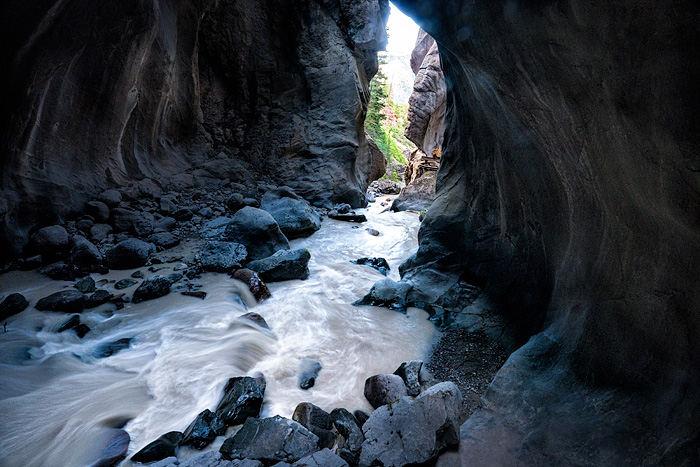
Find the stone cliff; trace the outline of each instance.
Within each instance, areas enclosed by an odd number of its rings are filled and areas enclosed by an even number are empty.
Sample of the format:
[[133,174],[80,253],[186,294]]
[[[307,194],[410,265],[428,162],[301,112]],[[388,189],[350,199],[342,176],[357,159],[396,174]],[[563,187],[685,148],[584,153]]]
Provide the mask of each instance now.
[[403,278],[414,285],[413,300],[434,303],[462,280],[479,286],[499,306],[524,345],[508,360],[484,398],[482,406],[463,426],[459,458],[464,465],[698,465],[700,378],[700,286],[700,124],[697,111],[700,94],[699,34],[700,12],[695,2],[637,2],[515,1],[397,0],[396,4],[415,19],[438,43],[447,89],[446,130],[436,198],[421,227],[419,252],[402,265]]
[[301,2],[220,0],[161,0],[109,2],[86,2],[75,0],[47,0],[29,6],[13,0],[1,6],[3,50],[0,59],[5,72],[0,80],[0,139],[3,145],[0,154],[0,238],[8,246],[1,255],[3,259],[18,254],[31,230],[41,225],[63,221],[100,191],[147,177],[166,185],[169,177],[187,171],[195,175],[240,181],[271,180],[294,187],[301,195],[321,205],[342,201],[359,207],[364,201],[372,154],[364,138],[363,123],[368,99],[368,82],[377,70],[376,51],[384,47],[388,4],[386,0],[306,0]]

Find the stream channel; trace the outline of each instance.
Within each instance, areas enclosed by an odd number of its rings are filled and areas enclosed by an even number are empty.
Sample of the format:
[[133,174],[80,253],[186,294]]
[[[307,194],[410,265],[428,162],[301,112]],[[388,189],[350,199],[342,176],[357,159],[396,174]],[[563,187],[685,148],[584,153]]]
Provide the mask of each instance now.
[[[291,241],[292,248],[307,248],[311,254],[309,279],[268,284],[273,296],[257,305],[246,287],[224,274],[208,273],[195,280],[208,295],[202,300],[173,292],[162,298],[126,306],[118,311],[110,304],[82,312],[81,321],[92,329],[82,340],[72,331],[56,332],[70,315],[58,312],[41,312],[32,308],[38,299],[70,286],[73,282],[53,281],[34,271],[15,271],[0,276],[0,299],[10,292],[21,292],[29,301],[31,307],[8,320],[6,331],[0,330],[0,467],[83,466],[94,460],[117,426],[124,428],[131,437],[129,456],[169,430],[183,431],[201,410],[215,408],[228,378],[262,372],[267,382],[262,416],[280,415],[290,418],[298,402],[311,402],[328,411],[337,407],[372,411],[362,392],[366,377],[392,372],[405,360],[426,359],[438,335],[426,312],[410,307],[406,315],[379,307],[355,307],[350,305],[368,292],[373,283],[385,277],[370,267],[349,263],[360,257],[384,257],[392,267],[388,277],[399,280],[398,265],[417,250],[418,214],[383,212],[379,201],[364,211],[369,221],[360,225],[325,219],[320,230],[309,237]],[[311,390],[299,388],[299,364],[305,358],[320,362],[322,368]],[[107,358],[94,358],[97,346],[122,338],[133,338],[131,346]],[[92,276],[96,281],[128,278],[136,270],[123,270]],[[251,310],[265,317],[269,331],[240,316]],[[137,286],[118,292],[112,282],[101,287],[114,293],[127,292],[129,296]],[[169,274],[178,263],[168,264],[156,274]],[[207,449],[217,449],[225,438],[221,437]],[[369,235],[367,228],[379,230],[380,236]],[[133,465],[127,459],[121,466]],[[143,267],[146,276],[153,274]]]

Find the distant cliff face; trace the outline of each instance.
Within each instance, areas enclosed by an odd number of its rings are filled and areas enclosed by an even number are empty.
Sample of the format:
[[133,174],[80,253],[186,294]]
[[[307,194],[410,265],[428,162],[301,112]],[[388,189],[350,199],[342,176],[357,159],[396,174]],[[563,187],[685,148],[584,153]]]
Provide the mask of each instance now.
[[376,51],[384,47],[388,4],[386,0],[306,0],[297,2],[250,0],[163,0],[100,2],[46,0],[30,4],[11,0],[0,7],[3,19],[0,91],[0,178],[0,239],[9,246],[1,255],[19,251],[33,227],[62,220],[100,191],[148,176],[164,183],[171,175],[198,168],[221,178],[248,180],[263,179],[289,185],[309,199],[321,203],[345,201],[357,206],[362,203],[371,163],[362,125],[369,96],[368,81],[377,70]]
[[403,277],[415,284],[422,299],[433,302],[460,279],[481,285],[516,324],[525,337],[543,331],[510,359],[487,396],[485,407],[468,421],[460,455],[463,465],[620,465],[697,463],[700,384],[700,260],[700,85],[700,14],[696,2],[521,1],[397,0],[396,4],[414,17],[437,41],[447,88],[445,139],[435,201],[421,227],[419,252],[402,266]]

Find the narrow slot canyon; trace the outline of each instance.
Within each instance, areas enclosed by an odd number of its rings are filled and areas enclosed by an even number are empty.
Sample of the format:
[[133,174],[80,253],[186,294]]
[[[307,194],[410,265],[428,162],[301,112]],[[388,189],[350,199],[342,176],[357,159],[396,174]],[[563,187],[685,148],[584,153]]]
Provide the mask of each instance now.
[[3,74],[0,78],[0,351],[0,467],[118,466],[122,467],[635,466],[700,466],[700,121],[700,9],[696,2],[409,0],[128,0],[121,2],[45,0],[32,4],[9,0],[0,5]]

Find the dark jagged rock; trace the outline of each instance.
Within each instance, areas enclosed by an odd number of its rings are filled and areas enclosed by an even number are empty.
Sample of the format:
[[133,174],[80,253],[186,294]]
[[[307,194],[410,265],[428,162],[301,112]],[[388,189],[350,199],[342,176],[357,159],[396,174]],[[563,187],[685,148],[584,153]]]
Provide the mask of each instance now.
[[162,297],[170,293],[171,281],[163,275],[154,275],[143,281],[135,291],[132,299],[133,303],[137,303]]
[[218,436],[223,435],[226,431],[226,424],[208,409],[204,409],[187,428],[183,433],[180,445],[187,446],[191,446],[197,449],[201,449],[208,445]]
[[319,438],[318,445],[320,449],[328,448],[332,448],[336,440],[335,434],[331,431],[332,425],[331,419],[329,414],[318,407],[308,402],[298,404],[293,414],[292,419],[296,421],[309,430]]
[[463,421],[462,410],[462,396],[458,388],[451,382],[438,384],[426,390],[415,401],[405,396],[393,404],[383,405],[373,412],[363,427],[365,437],[359,463],[363,465],[388,465],[403,466],[423,463],[436,458],[441,450],[459,443],[460,425]]
[[87,333],[91,330],[90,327],[83,323],[79,323],[78,325],[74,327],[74,330],[77,336],[82,339]]
[[289,243],[287,239],[282,233],[273,217],[267,211],[246,206],[236,212],[227,226],[224,235],[227,240],[243,244],[248,252],[248,260],[256,260],[268,257],[280,250],[289,250]]
[[364,440],[365,440],[362,430],[353,415],[347,410],[343,408],[336,408],[330,414],[333,425],[343,439],[342,445],[339,443],[338,455],[351,465],[357,465]]
[[145,463],[149,463],[161,460],[169,457],[176,456],[179,443],[183,436],[183,433],[175,431],[171,431],[161,436],[156,440],[147,445],[131,457],[131,460],[135,462]]
[[252,312],[249,312],[244,314],[240,316],[240,318],[248,320],[256,324],[261,327],[266,329],[270,329],[267,323],[263,317],[260,314]]
[[310,259],[310,253],[305,249],[292,250],[294,251],[284,250],[278,251],[270,257],[250,262],[248,268],[258,273],[265,282],[272,282],[299,279],[307,279],[309,274],[308,263]]
[[93,278],[87,275],[86,277],[77,281],[73,286],[74,288],[83,293],[86,294],[94,292],[96,288],[95,282]]
[[364,257],[366,258],[360,258],[351,262],[355,264],[362,265],[366,265],[375,269],[385,276],[389,273],[390,267],[386,259],[378,257],[372,258]]
[[268,191],[262,198],[261,203],[261,209],[269,212],[278,224],[283,234],[289,239],[304,237],[308,236],[320,229],[320,217],[313,209],[308,202],[299,196],[292,190],[288,187],[282,187]]
[[64,322],[58,329],[57,332],[60,333],[65,331],[71,329],[75,328],[79,323],[80,325],[80,319],[79,315],[72,315],[69,319]]
[[68,258],[69,262],[79,267],[88,267],[97,266],[102,264],[103,257],[98,248],[84,237],[76,234],[71,240]]
[[108,302],[113,298],[112,294],[105,290],[97,290],[86,299],[85,308],[88,309],[94,308]]
[[362,428],[362,427],[369,417],[369,414],[361,410],[356,410],[352,413],[357,421],[359,427]]
[[184,278],[184,275],[180,273],[174,272],[166,276],[167,281],[172,285],[178,282]]
[[126,456],[130,442],[130,438],[127,432],[123,430],[114,430],[114,434],[102,451],[98,459],[89,467],[114,467],[122,461]]
[[60,311],[69,313],[72,312],[81,312],[85,308],[86,298],[83,293],[75,289],[67,289],[50,295],[39,300],[35,306],[37,310],[44,311]]
[[44,256],[55,256],[61,253],[67,249],[69,244],[69,237],[65,227],[58,225],[52,225],[40,229],[31,235],[31,248],[34,253]]
[[402,378],[394,374],[374,375],[366,380],[364,386],[364,396],[370,403],[372,407],[376,409],[381,406],[392,403],[402,397],[407,395],[407,389]]
[[193,297],[198,298],[203,300],[207,297],[207,293],[203,291],[184,291],[180,293],[182,294],[181,295]]
[[411,361],[402,363],[395,371],[394,374],[399,376],[404,382],[408,395],[415,397],[420,393],[421,382],[420,377],[420,372],[424,362],[417,360],[413,360]]
[[4,320],[19,313],[25,309],[26,309],[29,303],[23,295],[18,293],[12,293],[5,297],[0,304],[0,320]]
[[260,460],[267,463],[274,463],[275,461],[294,462],[318,450],[318,437],[297,422],[278,416],[262,419],[248,418],[241,429],[231,438],[227,438],[220,450],[225,459],[249,459]]
[[245,246],[239,243],[215,241],[208,241],[202,247],[198,255],[201,266],[205,271],[222,272],[228,272],[234,269],[241,268],[241,265],[245,260],[248,254]]
[[261,409],[266,385],[264,379],[260,380],[250,377],[237,377],[229,379],[224,389],[224,394],[217,406],[215,411],[216,415],[228,425],[236,425],[242,423],[250,417],[259,417]]
[[246,268],[242,268],[234,272],[231,277],[242,282],[247,285],[254,297],[258,302],[271,297],[270,291],[265,283],[256,272]]
[[375,306],[386,307],[401,312],[406,312],[408,301],[407,297],[412,288],[411,285],[405,282],[397,282],[388,278],[380,281],[374,284],[367,295],[361,299],[352,304],[356,306]]
[[360,214],[350,213],[342,214],[332,211],[328,215],[329,218],[336,220],[348,222],[359,223],[366,222],[367,220],[365,214]]
[[138,282],[137,280],[130,278],[123,278],[125,279],[121,279],[114,284],[114,288],[117,290],[122,290],[133,286],[137,284]]
[[113,342],[101,344],[101,345],[97,347],[94,354],[95,358],[106,358],[111,356],[125,349],[129,348],[132,338],[122,338]]
[[105,265],[112,269],[128,269],[140,267],[145,265],[150,257],[156,250],[154,245],[134,238],[130,238],[120,242],[105,253]]
[[299,367],[299,387],[302,389],[309,389],[315,385],[316,379],[318,375],[322,368],[321,364],[319,362],[309,359],[304,359],[300,360]]

